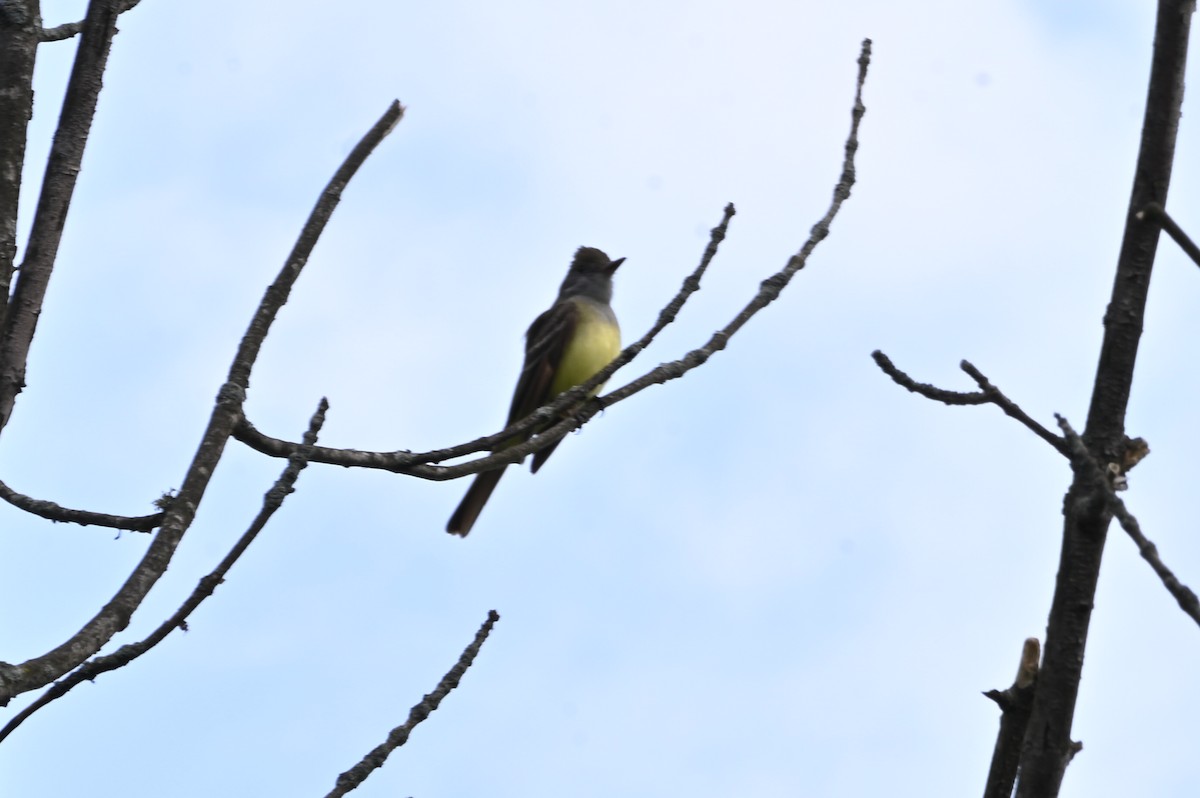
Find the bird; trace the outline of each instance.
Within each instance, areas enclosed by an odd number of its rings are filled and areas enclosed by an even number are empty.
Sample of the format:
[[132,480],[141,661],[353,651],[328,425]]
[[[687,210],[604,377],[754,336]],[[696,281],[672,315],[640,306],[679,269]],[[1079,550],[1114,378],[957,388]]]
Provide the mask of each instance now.
[[[611,304],[614,273],[626,258],[611,259],[600,249],[584,246],[577,250],[553,305],[534,320],[526,334],[524,363],[512,398],[506,426],[522,419],[568,390],[587,381],[616,358],[620,351],[620,328]],[[446,532],[464,537],[469,533],[504,472],[506,465],[477,475],[446,526]],[[536,473],[561,441],[533,453],[531,471]],[[541,430],[535,429],[497,444],[492,452],[500,451],[524,441]],[[603,386],[596,386],[588,396],[595,396]],[[541,426],[542,432],[555,422]]]

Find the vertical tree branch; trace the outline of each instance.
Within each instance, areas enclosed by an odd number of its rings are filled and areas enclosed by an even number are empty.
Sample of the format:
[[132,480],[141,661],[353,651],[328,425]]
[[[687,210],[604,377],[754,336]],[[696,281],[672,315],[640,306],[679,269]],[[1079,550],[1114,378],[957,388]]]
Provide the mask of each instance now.
[[83,24],[82,33],[46,168],[43,184],[21,270],[11,299],[0,339],[0,431],[7,425],[18,393],[23,389],[27,357],[57,253],[96,107],[121,1],[117,0],[91,0]]
[[1040,657],[1040,644],[1036,638],[1027,638],[1023,645],[1018,671],[1013,684],[1004,691],[994,690],[986,691],[984,695],[996,702],[1002,711],[999,731],[985,788],[984,798],[1010,798],[1017,775],[1021,751],[1031,711]]
[[0,330],[3,330],[15,264],[18,213],[28,126],[32,112],[33,95],[32,82],[40,29],[40,10],[38,0],[11,0],[0,6]]
[[[1124,422],[1159,232],[1158,225],[1139,222],[1134,215],[1152,202],[1165,208],[1183,95],[1188,36],[1195,0],[1160,0],[1145,116],[1130,205],[1110,303],[1104,319],[1105,331],[1084,439],[1090,452],[1100,463],[1121,462],[1124,437]],[[1093,602],[1111,510],[1102,491],[1077,465],[1064,504],[1065,523],[1059,570],[1046,635],[1045,653],[1021,761],[1017,798],[1049,798],[1058,794],[1066,766],[1076,750],[1070,737]]]

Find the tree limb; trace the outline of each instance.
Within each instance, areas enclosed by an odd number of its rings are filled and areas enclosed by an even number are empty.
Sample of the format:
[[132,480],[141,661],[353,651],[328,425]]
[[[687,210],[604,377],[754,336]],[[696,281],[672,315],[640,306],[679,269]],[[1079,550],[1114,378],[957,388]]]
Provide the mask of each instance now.
[[37,50],[40,11],[38,0],[9,0],[0,12],[0,332],[4,328],[11,282],[15,267],[18,213],[29,122],[32,114],[33,94],[32,82]]
[[982,390],[978,392],[958,392],[941,389],[931,385],[917,382],[905,372],[901,370],[881,351],[877,350],[871,354],[878,366],[899,385],[926,398],[949,405],[963,406],[968,405],[995,404],[1007,415],[1021,423],[1065,456],[1069,456],[1066,442],[1032,418],[995,386],[969,361],[962,360],[959,367],[973,378]]
[[159,513],[137,517],[127,517],[65,508],[51,501],[36,499],[26,496],[15,491],[0,480],[0,498],[17,508],[42,518],[56,522],[64,522],[142,532],[148,532],[161,525],[164,513]]
[[[65,40],[73,37],[81,31],[84,21],[66,23],[47,29],[41,29],[38,34],[39,41],[44,43]],[[123,0],[117,13],[124,13],[138,5],[141,0]]]
[[1156,545],[1144,535],[1136,518],[1128,510],[1122,499],[1115,492],[1108,476],[1084,445],[1082,440],[1063,416],[1055,415],[1071,448],[1071,455],[1086,471],[1098,489],[1103,491],[1111,511],[1123,528],[1138,547],[1140,555],[1147,561],[1184,612],[1200,626],[1200,598],[1187,586],[1181,583],[1172,571],[1161,561]]
[[984,695],[996,702],[1002,710],[1000,726],[985,789],[984,798],[1011,798],[1018,770],[1018,763],[1032,705],[1040,654],[1040,644],[1036,638],[1029,638],[1024,641],[1017,675],[1012,685],[1004,691],[994,690],[986,691]]

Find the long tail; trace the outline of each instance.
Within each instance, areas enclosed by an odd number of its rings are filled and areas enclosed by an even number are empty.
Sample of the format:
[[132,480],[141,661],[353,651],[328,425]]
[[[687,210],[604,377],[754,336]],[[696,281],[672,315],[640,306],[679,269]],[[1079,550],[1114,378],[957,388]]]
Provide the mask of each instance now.
[[462,501],[451,517],[446,528],[446,532],[464,537],[469,533],[484,506],[504,473],[504,468],[496,470],[479,473],[475,478]]

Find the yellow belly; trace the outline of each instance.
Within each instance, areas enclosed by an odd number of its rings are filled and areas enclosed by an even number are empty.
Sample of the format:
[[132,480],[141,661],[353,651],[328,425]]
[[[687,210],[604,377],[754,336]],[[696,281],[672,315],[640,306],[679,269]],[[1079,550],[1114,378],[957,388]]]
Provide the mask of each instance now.
[[[576,297],[572,300],[578,307],[579,313],[574,336],[566,348],[551,386],[550,395],[555,396],[586,381],[611,362],[620,353],[620,331],[615,316],[609,307],[590,299]],[[598,386],[590,395],[597,394],[602,386]]]

